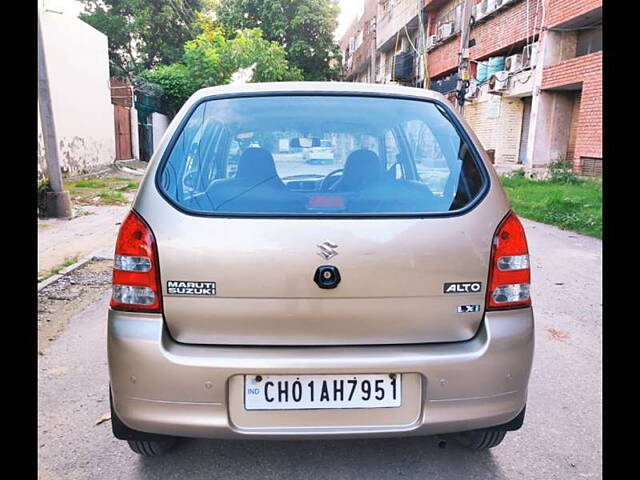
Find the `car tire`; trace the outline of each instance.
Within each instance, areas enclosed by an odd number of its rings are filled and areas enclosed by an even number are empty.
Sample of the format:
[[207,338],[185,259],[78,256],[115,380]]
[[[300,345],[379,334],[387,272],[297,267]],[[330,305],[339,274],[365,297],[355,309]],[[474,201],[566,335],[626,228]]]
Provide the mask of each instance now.
[[473,450],[484,451],[498,446],[504,439],[507,432],[503,430],[477,430],[475,431],[465,432],[457,435],[456,440],[463,446]]
[[162,455],[171,450],[175,445],[176,441],[172,438],[168,438],[167,440],[158,441],[148,440],[128,440],[128,445],[132,451],[142,456],[149,457],[154,457]]

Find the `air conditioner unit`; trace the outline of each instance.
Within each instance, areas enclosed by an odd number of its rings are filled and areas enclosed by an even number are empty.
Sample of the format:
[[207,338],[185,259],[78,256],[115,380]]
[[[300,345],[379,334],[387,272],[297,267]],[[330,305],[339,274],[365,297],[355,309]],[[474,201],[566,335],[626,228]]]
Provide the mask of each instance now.
[[440,39],[444,39],[452,35],[453,33],[453,23],[449,22],[445,23],[442,23],[439,27],[438,31],[439,37]]
[[460,4],[455,7],[454,13],[453,30],[458,32],[461,28],[462,20],[462,4]]
[[520,71],[522,67],[522,54],[516,54],[510,56],[506,58],[505,63],[505,70],[511,73],[514,73]]
[[491,13],[496,10],[497,7],[496,2],[497,4],[497,0],[487,0],[486,13],[487,15]]
[[495,0],[495,9],[497,9],[501,7],[505,4],[506,4],[508,0]]
[[537,42],[531,44],[524,47],[522,55],[522,69],[528,69],[533,67],[536,63],[538,44]]
[[487,13],[487,0],[481,0],[481,2],[476,5],[475,6],[475,17],[476,21],[482,19]]
[[492,75],[489,80],[488,85],[489,83],[488,91],[491,93],[498,93],[507,91],[509,87],[509,72],[505,71],[499,71]]
[[470,80],[468,88],[466,93],[465,96],[466,99],[473,99],[477,97],[478,93],[478,87],[477,82],[475,79],[471,79],[473,80]]
[[432,35],[428,37],[427,46],[427,48],[431,48],[435,46],[437,44],[438,40],[438,39],[437,35]]

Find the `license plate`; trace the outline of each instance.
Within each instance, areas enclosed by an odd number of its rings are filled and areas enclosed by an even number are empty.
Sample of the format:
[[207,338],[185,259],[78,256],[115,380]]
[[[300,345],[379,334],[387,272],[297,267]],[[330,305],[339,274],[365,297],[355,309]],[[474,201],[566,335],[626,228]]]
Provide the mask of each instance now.
[[280,410],[370,408],[397,407],[401,405],[401,374],[359,374],[357,375],[245,375],[245,384],[244,401],[246,410]]

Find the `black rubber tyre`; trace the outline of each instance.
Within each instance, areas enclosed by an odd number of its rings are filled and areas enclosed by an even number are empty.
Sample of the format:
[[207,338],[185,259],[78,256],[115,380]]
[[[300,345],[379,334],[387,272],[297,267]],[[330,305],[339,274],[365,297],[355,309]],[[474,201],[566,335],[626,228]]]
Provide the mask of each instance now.
[[456,440],[465,447],[475,450],[483,451],[498,446],[503,440],[507,432],[500,430],[477,430],[475,431],[465,432],[456,436]]
[[129,447],[133,452],[146,457],[156,457],[164,454],[173,448],[176,442],[176,440],[172,438],[168,438],[167,440],[158,441],[142,440],[128,440]]

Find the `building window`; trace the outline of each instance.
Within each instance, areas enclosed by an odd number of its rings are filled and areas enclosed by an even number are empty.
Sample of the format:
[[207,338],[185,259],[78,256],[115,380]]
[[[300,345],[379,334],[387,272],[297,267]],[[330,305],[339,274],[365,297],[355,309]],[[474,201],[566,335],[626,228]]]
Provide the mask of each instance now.
[[361,29],[357,34],[355,38],[355,41],[354,50],[357,50],[363,42],[363,32]]
[[597,52],[602,50],[602,27],[600,26],[592,29],[582,30],[578,32],[577,38],[576,57],[582,56]]
[[451,7],[439,13],[435,21],[436,29],[435,33],[438,39],[441,40],[445,39],[460,31],[462,20],[462,2],[458,1],[450,6]]
[[384,0],[384,1],[382,4],[382,16],[386,16],[389,13],[390,9],[390,0]]
[[374,16],[367,24],[367,33],[370,34],[375,33],[376,29],[376,19]]
[[602,176],[602,158],[581,157],[581,174],[587,176]]

